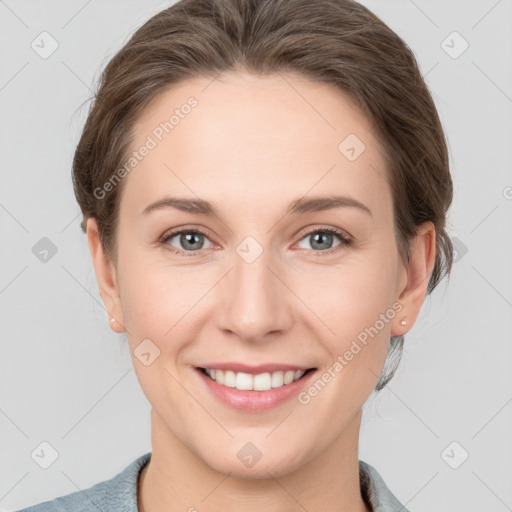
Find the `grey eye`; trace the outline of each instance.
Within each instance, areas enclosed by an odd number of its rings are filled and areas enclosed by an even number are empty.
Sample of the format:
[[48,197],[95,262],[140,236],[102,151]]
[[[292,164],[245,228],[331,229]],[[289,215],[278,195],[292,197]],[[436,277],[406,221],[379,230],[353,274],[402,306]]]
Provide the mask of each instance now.
[[[192,252],[200,250],[204,248],[208,248],[209,246],[205,247],[205,241],[208,241],[211,245],[211,243],[204,233],[193,231],[187,230],[189,231],[184,230],[182,231],[170,234],[163,242],[167,243],[178,250],[184,250],[182,251]],[[178,240],[179,245],[177,247],[170,242],[175,239],[179,239]]]
[[[330,249],[336,246],[341,244],[341,238],[340,235],[324,230],[317,230],[306,235],[301,241],[301,243],[306,240],[306,241],[310,241],[310,247],[303,247],[301,248],[316,250],[325,250]],[[333,245],[334,238],[338,238],[340,241],[338,244]]]

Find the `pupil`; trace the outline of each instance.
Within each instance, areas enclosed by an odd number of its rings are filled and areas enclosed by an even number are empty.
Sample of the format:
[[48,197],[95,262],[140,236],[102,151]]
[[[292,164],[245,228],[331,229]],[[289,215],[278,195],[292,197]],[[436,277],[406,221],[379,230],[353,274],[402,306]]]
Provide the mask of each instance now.
[[[187,233],[189,234],[182,235],[181,238],[182,247],[194,249],[194,243],[193,241],[195,237],[199,237],[200,235],[196,233]],[[201,243],[199,247],[203,246],[202,245]]]
[[322,244],[322,238],[323,240],[325,236],[328,242],[330,242],[332,238],[333,235],[329,233],[316,233],[313,237],[314,242],[312,245],[314,249],[318,249],[318,247],[313,246],[317,243],[316,239],[318,238],[321,240],[320,243],[320,248],[330,248],[328,247],[323,247]]

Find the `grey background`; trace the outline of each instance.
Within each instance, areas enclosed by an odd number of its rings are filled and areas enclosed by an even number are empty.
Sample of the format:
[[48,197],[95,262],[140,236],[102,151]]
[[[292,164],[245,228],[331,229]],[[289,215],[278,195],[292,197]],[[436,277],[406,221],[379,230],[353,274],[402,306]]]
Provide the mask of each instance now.
[[[101,1],[0,0],[0,166],[1,170],[0,209],[1,236],[0,295],[1,321],[0,510],[14,510],[88,487],[112,477],[140,455],[150,450],[149,406],[134,373],[124,337],[111,332],[97,288],[85,235],[79,230],[79,210],[72,191],[69,167],[88,106],[80,108],[103,66],[138,26],[170,2],[141,0]],[[455,196],[449,217],[450,235],[457,238],[460,259],[455,263],[450,281],[443,283],[425,303],[420,318],[406,338],[404,355],[398,372],[385,390],[365,403],[359,458],[375,466],[398,499],[413,511],[503,511],[512,509],[512,374],[510,370],[512,350],[512,198],[512,5],[511,1],[369,0],[363,2],[403,37],[415,53],[436,102],[449,142]],[[42,31],[48,31],[60,46],[44,60],[30,46]],[[40,467],[30,455],[45,441],[54,447],[59,457],[47,470]],[[57,247],[57,253],[42,263],[31,250],[45,236]],[[441,44],[455,30],[470,44],[467,50],[455,59],[445,51],[447,43],[455,53],[462,48],[460,39]],[[464,449],[470,456],[457,470],[450,467],[460,461]]]

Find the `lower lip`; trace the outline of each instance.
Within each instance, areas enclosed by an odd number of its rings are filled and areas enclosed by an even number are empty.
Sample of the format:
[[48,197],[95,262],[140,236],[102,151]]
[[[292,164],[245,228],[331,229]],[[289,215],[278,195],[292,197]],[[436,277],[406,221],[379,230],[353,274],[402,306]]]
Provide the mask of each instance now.
[[257,412],[267,410],[276,407],[290,399],[298,395],[302,388],[306,387],[317,370],[309,371],[296,381],[289,384],[263,391],[247,390],[239,390],[235,388],[225,386],[218,383],[198,368],[194,369],[211,392],[226,405],[239,410]]

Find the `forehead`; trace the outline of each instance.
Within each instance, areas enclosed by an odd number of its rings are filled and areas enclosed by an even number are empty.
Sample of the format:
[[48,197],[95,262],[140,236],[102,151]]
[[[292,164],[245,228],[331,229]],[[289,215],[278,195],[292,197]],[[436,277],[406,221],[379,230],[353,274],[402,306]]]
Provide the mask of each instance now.
[[349,95],[329,84],[314,82],[303,76],[292,74],[258,76],[240,73],[229,73],[216,78],[198,77],[174,85],[155,97],[139,116],[133,130],[132,152],[149,147],[129,173],[122,200],[141,210],[149,203],[166,195],[199,196],[221,205],[227,201],[237,201],[239,207],[249,209],[260,201],[276,204],[272,199],[287,201],[311,193],[318,194],[335,191],[374,203],[387,187],[382,151],[369,119],[359,110]]

